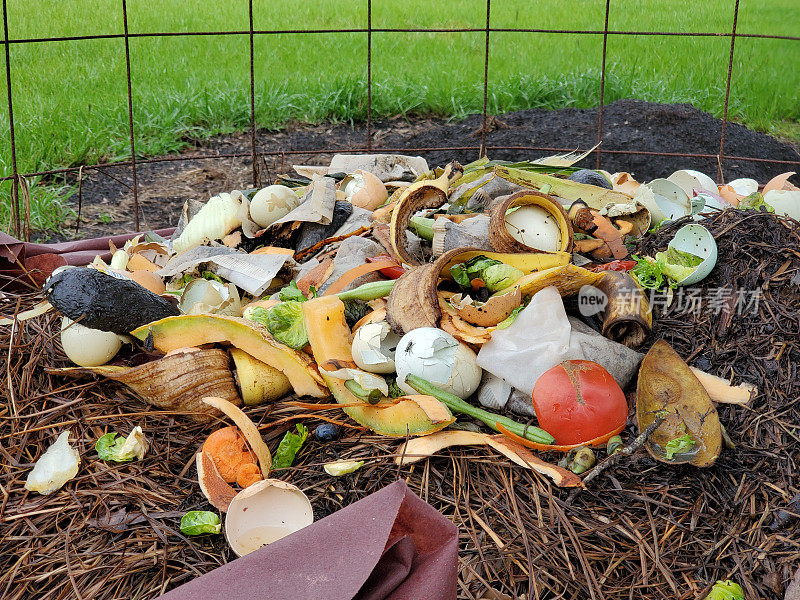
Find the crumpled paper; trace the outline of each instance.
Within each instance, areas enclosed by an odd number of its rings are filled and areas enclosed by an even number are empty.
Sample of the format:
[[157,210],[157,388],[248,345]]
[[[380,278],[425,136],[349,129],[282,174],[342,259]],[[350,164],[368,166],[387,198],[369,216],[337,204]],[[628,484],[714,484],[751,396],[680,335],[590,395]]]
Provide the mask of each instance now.
[[398,481],[311,525],[160,596],[160,600],[243,600],[277,598],[297,600],[455,600],[457,592],[458,528],[431,506],[412,493],[403,481]]
[[485,370],[499,377],[531,398],[535,381],[547,370],[566,360],[591,360],[603,366],[624,389],[635,373],[644,355],[601,335],[577,319],[568,318],[560,295],[555,285],[536,292],[530,303],[507,329],[494,331],[491,340],[482,346],[478,354],[477,364]]

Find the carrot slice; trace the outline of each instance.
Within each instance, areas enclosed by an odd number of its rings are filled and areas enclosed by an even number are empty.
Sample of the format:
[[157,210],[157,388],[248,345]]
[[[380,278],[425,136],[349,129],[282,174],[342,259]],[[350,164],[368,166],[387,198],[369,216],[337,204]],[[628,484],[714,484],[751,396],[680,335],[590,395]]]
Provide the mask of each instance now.
[[360,265],[343,273],[338,279],[329,286],[323,295],[333,295],[342,291],[351,283],[360,277],[364,275],[390,267],[396,266],[396,262],[392,261],[377,261]]
[[564,445],[550,445],[534,442],[521,437],[511,432],[501,424],[497,422],[497,429],[512,440],[529,448],[542,451],[551,451],[568,452],[573,449],[584,446],[598,447],[606,443],[609,439],[623,430],[625,426],[624,424],[610,433],[604,435],[580,444]]

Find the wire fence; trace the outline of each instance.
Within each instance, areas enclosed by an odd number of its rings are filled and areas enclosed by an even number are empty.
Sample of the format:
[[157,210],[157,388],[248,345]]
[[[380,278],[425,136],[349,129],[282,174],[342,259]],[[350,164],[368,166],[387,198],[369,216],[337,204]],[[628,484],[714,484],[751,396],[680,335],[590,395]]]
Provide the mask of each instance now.
[[[359,28],[327,29],[254,29],[253,0],[249,0],[249,28],[245,30],[165,32],[129,32],[127,0],[121,0],[123,33],[37,38],[9,39],[8,26],[7,0],[3,0],[3,38],[10,138],[12,174],[0,179],[12,182],[11,198],[14,233],[19,238],[21,231],[20,190],[26,188],[25,179],[31,177],[78,173],[78,185],[85,170],[104,170],[112,167],[131,166],[135,228],[139,230],[140,214],[137,166],[146,163],[175,161],[214,160],[248,157],[252,160],[252,179],[254,187],[259,182],[258,163],[260,158],[270,156],[330,154],[332,148],[314,148],[286,151],[259,151],[256,136],[255,97],[255,63],[254,40],[256,36],[334,34],[365,34],[366,51],[366,132],[363,147],[337,147],[334,152],[375,152],[476,151],[478,158],[493,150],[522,150],[556,152],[567,152],[575,149],[532,146],[486,146],[490,68],[491,33],[560,34],[602,36],[602,53],[598,99],[597,142],[602,142],[604,126],[603,120],[608,36],[664,36],[730,38],[730,52],[727,62],[727,76],[718,154],[657,152],[633,149],[621,150],[604,150],[599,146],[593,153],[599,169],[602,154],[614,154],[715,159],[718,167],[718,181],[722,181],[724,159],[800,166],[800,161],[776,160],[747,156],[725,155],[725,139],[736,38],[780,39],[800,42],[800,36],[777,35],[754,33],[738,33],[739,0],[735,0],[731,15],[731,31],[702,32],[610,30],[609,17],[612,0],[605,0],[604,29],[584,30],[526,28],[500,28],[491,26],[491,0],[486,0],[485,28],[373,28],[372,23],[372,0],[365,0],[367,9],[366,27]],[[99,39],[124,39],[126,65],[128,130],[131,156],[129,160],[25,173],[18,172],[13,108],[11,47],[20,44],[61,42]],[[205,155],[186,155],[139,159],[136,155],[134,122],[133,85],[130,63],[130,38],[188,37],[192,36],[249,36],[250,152]],[[482,124],[478,145],[443,147],[391,148],[372,144],[372,34],[413,33],[485,33]]]

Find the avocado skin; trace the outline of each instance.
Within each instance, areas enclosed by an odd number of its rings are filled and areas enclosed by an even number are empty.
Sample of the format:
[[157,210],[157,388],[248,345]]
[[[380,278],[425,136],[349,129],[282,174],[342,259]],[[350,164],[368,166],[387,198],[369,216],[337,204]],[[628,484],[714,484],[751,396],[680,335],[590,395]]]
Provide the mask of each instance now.
[[595,186],[607,189],[613,189],[613,187],[606,177],[596,171],[588,169],[581,169],[571,174],[567,179],[583,184],[593,185]]
[[94,269],[86,268],[70,268],[58,273],[46,282],[43,292],[47,294],[49,302],[62,314],[90,328],[125,335],[136,328],[166,317],[179,315],[180,311],[166,300],[130,280],[118,279]]
[[331,223],[327,225],[323,225],[318,223],[304,223],[298,242],[295,247],[298,253],[320,242],[325,239],[334,235],[337,230],[343,226],[345,222],[350,216],[352,212],[352,203],[345,201],[336,201],[335,204]]

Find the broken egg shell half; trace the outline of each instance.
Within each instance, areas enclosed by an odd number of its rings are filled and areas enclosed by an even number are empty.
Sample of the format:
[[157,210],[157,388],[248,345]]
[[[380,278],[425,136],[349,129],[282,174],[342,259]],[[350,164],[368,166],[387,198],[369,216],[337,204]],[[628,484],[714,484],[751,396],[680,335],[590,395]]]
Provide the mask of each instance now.
[[520,288],[516,287],[512,291],[499,295],[492,296],[484,303],[478,306],[458,294],[450,298],[450,303],[457,312],[459,317],[471,324],[483,327],[493,327],[508,317],[522,302],[522,294]]
[[448,392],[462,398],[467,398],[477,389],[481,381],[482,371],[477,364],[477,356],[471,349],[450,334],[440,329],[431,327],[421,327],[413,330],[404,335],[397,347],[395,358],[398,386],[407,394],[417,394],[416,390],[404,382],[409,373],[418,376]]
[[217,281],[198,278],[190,282],[185,288],[181,296],[178,307],[182,314],[217,314],[239,317],[243,314],[240,299],[237,288],[232,284],[223,284]]
[[351,351],[354,362],[363,370],[373,373],[386,374],[395,372],[395,352],[401,338],[391,330],[390,325],[385,321],[366,324],[357,329],[354,335]]
[[704,259],[689,276],[678,282],[679,286],[695,284],[705,278],[713,269],[717,262],[717,245],[712,234],[704,226],[697,224],[689,224],[680,228],[676,233],[673,239],[669,242],[668,246]]
[[229,544],[238,557],[244,556],[264,546],[274,542],[313,523],[314,518],[312,506],[307,496],[297,487],[289,483],[275,479],[265,479],[251,485],[238,493],[231,501],[225,517],[225,534]]
[[652,192],[653,196],[651,197],[645,193],[638,200],[646,207],[656,219],[656,223],[664,219],[675,220],[681,217],[691,214],[690,196],[677,184],[667,179],[655,179],[643,186]]
[[354,205],[368,210],[373,211],[382,205],[388,198],[388,192],[385,186],[378,177],[368,171],[356,170],[352,175],[347,177],[343,180],[340,188],[344,191],[345,199],[349,201]]
[[748,196],[758,191],[759,186],[757,180],[746,178],[740,178],[729,182],[727,185],[731,187],[734,192],[742,196]]
[[73,321],[67,317],[62,317],[61,330],[61,341],[64,352],[69,359],[78,366],[87,367],[101,366],[109,362],[120,350],[122,343],[120,336],[114,333],[89,328]]
[[675,184],[683,190],[687,197],[691,198],[694,194],[694,190],[698,189],[715,192],[717,190],[717,186],[713,179],[707,175],[701,172],[693,170],[686,169],[684,170],[679,170],[671,174],[666,180]]
[[774,189],[767,192],[764,196],[764,201],[772,207],[777,215],[787,216],[800,221],[800,190],[776,190]]
[[266,228],[299,206],[301,200],[291,188],[277,184],[268,186],[258,191],[250,202],[250,218],[261,227]]

